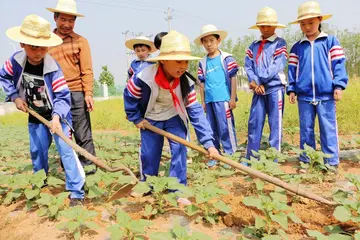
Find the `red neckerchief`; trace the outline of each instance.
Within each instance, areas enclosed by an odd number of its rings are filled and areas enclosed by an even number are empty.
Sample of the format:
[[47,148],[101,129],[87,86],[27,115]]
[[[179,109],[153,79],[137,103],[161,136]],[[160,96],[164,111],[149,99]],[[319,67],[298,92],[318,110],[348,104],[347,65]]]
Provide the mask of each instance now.
[[160,88],[164,89],[169,90],[170,94],[171,94],[174,105],[174,106],[177,110],[177,104],[181,110],[182,112],[182,110],[179,99],[178,98],[174,91],[179,84],[180,84],[180,80],[179,78],[175,78],[172,83],[171,85],[165,76],[164,71],[161,65],[159,65],[158,70],[155,76],[155,81],[158,85]]
[[258,50],[256,57],[256,62],[258,65],[258,58],[260,57],[261,53],[263,50],[265,43],[269,40],[264,39],[264,41],[263,39]]

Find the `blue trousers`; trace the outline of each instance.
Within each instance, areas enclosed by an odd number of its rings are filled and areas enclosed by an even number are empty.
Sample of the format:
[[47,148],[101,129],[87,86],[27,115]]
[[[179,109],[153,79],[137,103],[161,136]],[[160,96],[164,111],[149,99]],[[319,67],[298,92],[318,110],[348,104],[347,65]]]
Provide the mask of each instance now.
[[[82,199],[84,196],[83,186],[85,182],[85,173],[81,164],[76,154],[72,148],[65,142],[61,138],[54,134],[54,138],[57,150],[58,151],[65,170],[66,180],[66,190],[70,191],[70,197]],[[43,124],[28,123],[28,127],[30,138],[30,150],[33,167],[34,172],[44,169],[47,174],[49,169],[48,158],[48,150],[51,144],[52,140],[52,135],[48,127]],[[71,130],[67,124],[61,123],[64,134],[70,138],[71,134]]]
[[237,143],[235,127],[234,116],[232,110],[230,110],[228,102],[211,102],[206,104],[206,116],[208,120],[213,131],[214,143],[215,147],[220,151],[220,142],[221,142],[224,152],[231,155],[236,151],[237,147]]
[[253,95],[248,124],[248,143],[246,159],[250,159],[251,156],[253,156],[252,151],[253,150],[257,152],[260,148],[262,134],[265,121],[267,114],[268,116],[268,121],[270,129],[270,133],[269,140],[270,146],[275,148],[279,151],[281,151],[282,133],[282,124],[284,104],[283,97],[284,99],[284,89],[282,88],[272,93],[265,95],[259,95],[255,94]]
[[[336,116],[336,105],[335,100],[330,100],[326,101],[317,102],[317,104],[313,104],[307,101],[298,101],[298,105],[300,126],[300,148],[303,149],[305,143],[316,150],[316,143],[314,130],[315,120],[316,115],[318,115],[319,126],[320,130],[320,137],[321,147],[322,151],[326,154],[330,154],[333,156],[331,158],[325,159],[325,163],[328,163],[329,165],[336,166],[339,164],[339,146]],[[300,155],[300,161],[309,162],[309,159],[304,155]]]
[[[157,176],[159,169],[161,157],[164,141],[164,137],[146,129],[141,131],[141,157],[140,167],[141,179],[143,182],[146,178],[146,175],[153,176]],[[168,139],[170,145],[171,157],[170,173],[169,176],[172,177],[176,177],[180,183],[186,185],[187,183],[187,150],[185,146],[172,140]],[[186,140],[187,130],[181,118],[178,115],[165,121],[156,121],[147,119],[152,125]]]

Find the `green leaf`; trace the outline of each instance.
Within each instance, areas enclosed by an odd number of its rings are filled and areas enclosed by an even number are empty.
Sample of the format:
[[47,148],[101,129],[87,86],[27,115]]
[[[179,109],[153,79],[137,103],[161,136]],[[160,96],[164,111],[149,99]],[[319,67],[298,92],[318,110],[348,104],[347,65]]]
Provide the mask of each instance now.
[[39,194],[40,192],[40,190],[38,189],[33,189],[35,190],[29,189],[25,189],[24,193],[27,199],[29,200],[33,198]]
[[230,213],[232,209],[231,208],[231,207],[224,202],[223,201],[219,201],[213,204],[213,206],[217,209],[225,213]]
[[124,211],[120,209],[119,209],[116,214],[117,223],[121,225],[119,226],[125,226],[132,220],[130,216]]
[[133,191],[139,193],[147,193],[152,190],[151,189],[149,186],[147,182],[140,182],[134,187]]
[[124,230],[120,228],[121,227],[117,224],[115,224],[113,225],[108,227],[107,230],[107,231],[111,233],[111,240],[122,240],[125,236],[126,234]]
[[76,211],[74,209],[77,207],[69,209],[68,209],[60,212],[60,215],[68,219],[75,219],[77,215]]
[[47,208],[40,208],[37,212],[38,216],[40,216],[41,217],[46,215],[47,213]]
[[92,219],[98,215],[98,212],[94,211],[90,211],[86,210],[83,214],[84,218],[87,219]]
[[294,223],[303,224],[302,220],[293,212],[289,212],[291,213],[288,213],[288,216]]
[[255,207],[261,210],[262,209],[263,209],[261,201],[261,199],[250,196],[251,197],[246,197],[243,199],[243,203],[247,206],[250,206]]
[[351,240],[354,239],[350,236],[339,234],[332,234],[326,239],[331,240]]
[[308,229],[306,230],[308,234],[310,237],[314,237],[318,240],[327,240],[327,237],[321,233],[317,231],[313,230],[308,230]]
[[37,204],[44,205],[48,205],[46,206],[50,205],[51,201],[52,203],[53,197],[53,196],[49,194],[45,193],[40,193],[40,197],[42,197],[36,201]]
[[257,229],[261,229],[265,227],[266,223],[266,221],[262,218],[260,216],[256,216],[255,219],[255,228]]
[[198,207],[192,204],[188,206],[185,208],[186,213],[190,216],[192,216],[198,213],[199,209]]
[[360,240],[360,231],[356,231],[356,232],[354,236],[355,240]]
[[144,216],[147,217],[151,216],[152,214],[153,207],[149,204],[145,205],[145,207]]
[[85,221],[85,226],[90,229],[98,229],[99,227],[96,223],[91,221],[87,221],[86,223]]
[[57,206],[50,206],[48,209],[50,213],[50,216],[55,216],[57,213],[59,209]]
[[351,219],[352,215],[351,214],[344,206],[337,206],[335,210],[333,216],[334,214],[334,217],[338,220],[342,222],[345,222]]
[[78,231],[74,232],[74,236],[73,234],[75,240],[80,240],[81,236],[80,230],[76,230]]
[[183,239],[188,236],[188,234],[185,228],[179,225],[175,225],[172,229],[172,231],[175,235],[177,239]]
[[56,178],[52,176],[49,176],[47,182],[49,186],[59,187],[57,186],[61,185],[63,185],[66,183],[63,180]]
[[44,169],[42,169],[38,171],[33,175],[33,179],[41,180],[45,180],[47,177]]
[[56,225],[56,227],[57,229],[62,230],[66,228],[67,226],[67,222],[62,222]]
[[89,192],[87,197],[90,198],[95,198],[100,196],[104,194],[105,190],[98,187],[99,186],[94,185],[90,187],[89,188]]
[[164,197],[167,202],[170,202],[168,203],[172,206],[176,206],[174,207],[178,206],[177,201],[177,195],[174,193],[170,193],[166,195],[164,196],[166,197]]
[[80,222],[76,221],[70,221],[67,223],[67,227],[69,231],[70,232],[72,233],[81,226]]
[[256,185],[256,189],[259,191],[262,191],[264,188],[265,184],[262,180],[258,179],[257,179],[254,181]]
[[169,240],[174,238],[172,236],[171,233],[167,232],[158,232],[156,233],[151,233],[150,235],[150,239],[153,240]]
[[261,238],[263,240],[277,240],[281,239],[281,236],[277,235],[272,235],[268,236]]
[[272,215],[270,215],[271,219],[274,221],[275,221],[280,224],[280,226],[284,228],[284,229],[288,229],[288,219],[286,214],[282,212],[280,212],[280,213]]
[[199,232],[193,232],[191,236],[191,240],[207,240],[211,239],[211,237],[203,233]]
[[329,233],[335,234],[339,233],[343,233],[344,232],[341,228],[340,226],[328,226],[324,227],[324,230]]
[[197,204],[201,204],[207,202],[207,200],[209,199],[205,198],[203,193],[198,193],[195,195],[195,199]]

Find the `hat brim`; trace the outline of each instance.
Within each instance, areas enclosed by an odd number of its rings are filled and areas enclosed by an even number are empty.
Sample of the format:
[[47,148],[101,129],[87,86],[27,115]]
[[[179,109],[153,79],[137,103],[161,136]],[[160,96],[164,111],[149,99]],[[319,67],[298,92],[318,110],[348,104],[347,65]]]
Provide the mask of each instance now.
[[248,28],[251,29],[259,29],[259,26],[273,26],[277,28],[285,28],[288,26],[281,24],[269,24],[263,23],[265,24],[260,24],[254,25]]
[[49,11],[55,13],[61,13],[75,16],[80,17],[86,17],[83,15],[78,13],[70,12],[65,11],[54,8],[45,8]]
[[11,28],[6,31],[6,35],[11,39],[17,42],[41,47],[47,47],[56,46],[62,44],[63,40],[60,37],[53,33],[50,33],[50,38],[44,39],[46,38],[36,38],[30,37],[20,32],[21,27],[14,27],[12,28]]
[[125,44],[126,47],[131,50],[134,50],[134,45],[138,44],[142,44],[150,46],[151,50],[150,49],[150,53],[156,52],[157,50],[157,49],[152,41],[147,40],[143,39],[130,39],[126,41]]
[[292,24],[297,24],[301,21],[307,19],[319,17],[322,17],[322,21],[326,20],[332,17],[332,14],[327,14],[323,15],[312,15],[300,18],[299,18],[295,21],[289,23]]
[[199,60],[202,58],[194,56],[184,55],[178,54],[180,55],[166,55],[154,57],[146,60],[146,61],[153,62],[157,62],[163,60],[173,60],[178,61],[195,60]]
[[227,37],[227,34],[228,36],[227,32],[220,30],[216,30],[218,31],[211,31],[204,33],[197,37],[194,41],[195,44],[199,46],[202,44],[201,41],[202,38],[210,35],[219,35],[222,41],[223,40]]

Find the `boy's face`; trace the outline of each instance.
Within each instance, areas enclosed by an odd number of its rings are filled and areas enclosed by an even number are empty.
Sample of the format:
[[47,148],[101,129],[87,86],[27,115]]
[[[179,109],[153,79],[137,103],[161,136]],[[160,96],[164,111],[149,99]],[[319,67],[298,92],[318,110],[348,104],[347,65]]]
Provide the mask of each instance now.
[[276,28],[276,26],[259,26],[259,29],[262,35],[263,39],[266,39],[274,35]]
[[218,40],[214,35],[210,35],[202,38],[201,39],[202,44],[206,50],[209,54],[212,54],[216,52],[221,41],[221,39],[219,36]]
[[139,59],[139,60],[143,61],[144,60],[149,56],[150,50],[147,46],[137,46],[134,50],[136,54],[136,55]]
[[307,19],[300,21],[300,27],[302,31],[307,37],[311,37],[317,35],[320,23],[321,23],[322,18],[320,17],[317,17],[313,18]]
[[28,61],[33,65],[39,65],[43,60],[48,50],[48,47],[40,47],[21,43],[21,47],[25,50],[27,57]]
[[180,78],[185,72],[188,68],[189,61],[187,60],[168,60],[164,61],[160,61],[163,65],[163,69],[166,77],[169,78]]
[[59,33],[64,36],[71,34],[73,31],[75,24],[76,17],[75,16],[61,13],[59,13],[58,17],[54,17],[54,19],[56,23],[58,33]]

